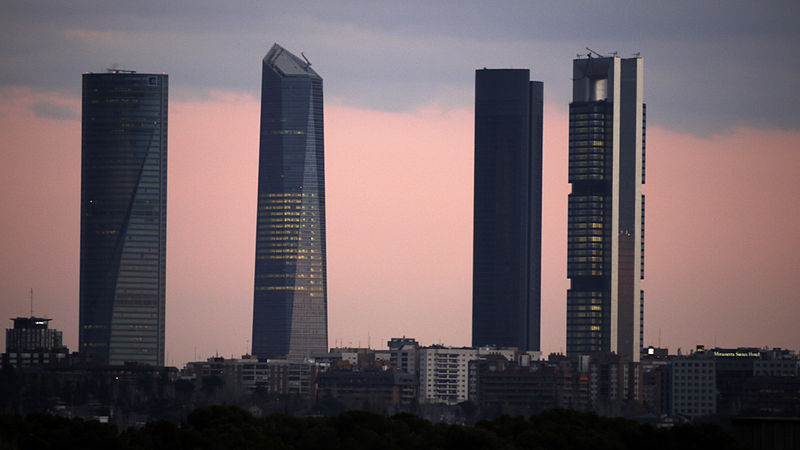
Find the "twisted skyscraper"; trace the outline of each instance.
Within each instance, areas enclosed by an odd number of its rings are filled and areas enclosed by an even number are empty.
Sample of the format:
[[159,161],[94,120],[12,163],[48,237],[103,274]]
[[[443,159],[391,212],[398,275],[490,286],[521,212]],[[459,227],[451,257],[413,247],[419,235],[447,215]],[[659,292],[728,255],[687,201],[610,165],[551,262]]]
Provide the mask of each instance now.
[[117,70],[104,73],[83,75],[82,124],[80,286],[79,348],[81,353],[109,364],[136,362],[160,366],[164,364],[167,176],[167,120],[168,76],[164,74],[143,74]]

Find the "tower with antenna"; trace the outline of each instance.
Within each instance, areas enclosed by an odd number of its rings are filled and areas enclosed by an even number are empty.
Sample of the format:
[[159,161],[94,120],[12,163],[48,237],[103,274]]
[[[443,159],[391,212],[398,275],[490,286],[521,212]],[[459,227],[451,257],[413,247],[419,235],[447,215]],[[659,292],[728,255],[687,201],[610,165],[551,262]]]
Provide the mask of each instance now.
[[645,105],[643,99],[643,58],[619,58],[616,51],[607,56],[587,47],[588,54],[573,61],[573,100],[570,104],[568,179],[572,186],[568,201],[568,240],[567,275],[570,280],[570,287],[567,293],[567,354],[571,356],[603,352],[615,352],[626,360],[639,361],[643,345],[644,296],[640,281],[644,278],[644,198],[642,187],[645,181]]

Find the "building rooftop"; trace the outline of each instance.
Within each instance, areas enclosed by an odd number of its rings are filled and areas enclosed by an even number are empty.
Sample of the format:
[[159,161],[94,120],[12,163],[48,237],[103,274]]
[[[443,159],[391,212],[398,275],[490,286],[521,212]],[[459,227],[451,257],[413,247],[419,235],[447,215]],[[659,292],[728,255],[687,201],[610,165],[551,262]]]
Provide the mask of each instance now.
[[48,329],[48,322],[53,319],[32,316],[30,317],[22,317],[10,318],[14,323],[14,329]]
[[276,43],[271,48],[264,58],[264,63],[268,64],[277,71],[286,76],[308,76],[318,78],[322,78],[311,68],[311,64],[303,55],[303,59],[299,58]]

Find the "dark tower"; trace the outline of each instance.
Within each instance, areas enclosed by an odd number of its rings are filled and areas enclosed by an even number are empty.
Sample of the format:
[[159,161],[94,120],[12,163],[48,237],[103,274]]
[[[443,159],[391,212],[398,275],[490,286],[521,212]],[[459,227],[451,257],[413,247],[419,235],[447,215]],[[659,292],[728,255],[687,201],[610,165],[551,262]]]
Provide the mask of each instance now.
[[568,250],[567,275],[570,280],[570,288],[567,294],[567,355],[590,354],[594,352],[615,352],[627,360],[639,361],[643,337],[643,292],[639,287],[644,275],[644,197],[641,192],[644,178],[645,106],[643,102],[643,62],[641,58],[587,57],[573,61],[573,100],[569,108],[569,181],[572,187],[568,205]]
[[541,221],[542,191],[542,139],[543,83],[529,80],[529,69],[483,69],[476,70],[475,107],[474,226],[473,247],[473,311],[472,346],[516,347],[523,351],[540,350]]
[[252,353],[261,357],[291,356],[300,357],[327,350],[326,248],[322,79],[307,60],[299,58],[275,44],[263,59],[256,251]]
[[108,364],[136,362],[160,366],[164,365],[167,162],[167,119],[168,77],[164,74],[138,74],[131,71],[111,71],[107,73],[83,74],[82,105],[82,152],[79,351]]

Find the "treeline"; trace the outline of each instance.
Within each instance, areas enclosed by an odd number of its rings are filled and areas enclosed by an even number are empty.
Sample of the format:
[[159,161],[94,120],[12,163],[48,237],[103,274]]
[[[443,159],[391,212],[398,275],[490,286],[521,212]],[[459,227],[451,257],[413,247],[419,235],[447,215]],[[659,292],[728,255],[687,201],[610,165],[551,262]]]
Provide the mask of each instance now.
[[351,411],[333,417],[303,418],[277,414],[258,419],[242,408],[227,406],[210,406],[196,409],[180,425],[165,420],[150,422],[140,428],[118,432],[115,426],[92,421],[34,414],[27,417],[0,415],[0,449],[229,449],[252,448],[277,449],[404,449],[637,449],[737,449],[745,447],[718,427],[710,425],[680,425],[667,429],[658,429],[652,426],[625,419],[615,419],[567,410],[553,410],[529,418],[504,416],[496,419],[480,421],[474,427],[432,423],[411,414],[404,413],[388,417],[361,411]]

